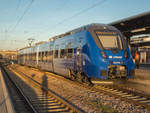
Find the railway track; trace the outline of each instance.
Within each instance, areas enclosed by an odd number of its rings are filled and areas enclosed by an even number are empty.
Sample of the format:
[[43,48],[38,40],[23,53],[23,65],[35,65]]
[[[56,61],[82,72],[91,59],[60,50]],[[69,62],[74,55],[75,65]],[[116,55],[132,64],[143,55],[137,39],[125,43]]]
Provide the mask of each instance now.
[[[71,82],[71,84],[77,84],[82,87],[84,87],[93,91],[94,92],[104,93],[105,94],[110,96],[115,97],[122,100],[130,103],[137,106],[148,110],[149,112],[150,110],[150,96],[146,95],[145,95],[134,90],[128,87],[123,86],[107,85],[94,85],[93,87],[89,86],[86,84],[84,84],[77,82],[69,80],[68,80],[65,78],[55,75],[53,75],[59,79],[62,79],[68,82]],[[47,74],[50,72],[46,72]],[[19,71],[18,69],[17,71]]]
[[111,84],[107,85],[105,84],[101,85],[103,84],[99,85],[95,84],[93,87],[86,85],[84,85],[80,83],[77,83],[83,87],[90,89],[93,91],[103,93],[112,97],[114,97],[118,99],[120,99],[124,101],[128,102],[141,108],[147,109],[150,113],[150,96],[148,95],[146,95],[137,91],[135,91],[135,89],[122,85],[120,86],[119,84],[119,86]]
[[6,76],[3,76],[5,81],[7,84],[8,90],[11,95],[11,97],[15,110],[16,113],[22,113],[20,112],[31,113],[37,113],[37,112],[34,108],[30,102],[30,100],[25,96],[20,87],[18,87],[18,86],[12,79],[8,74],[6,70],[5,70],[1,64],[0,65],[1,70],[3,74],[4,75]]
[[[71,103],[60,96],[56,94],[56,93],[44,86],[43,86],[38,82],[27,76],[25,73],[17,71],[13,71],[16,75],[21,74],[19,75],[24,75],[24,79],[26,79],[34,89],[35,93],[36,91],[37,96],[35,96],[29,93],[30,91],[25,90],[24,92],[29,92],[25,94],[28,96],[26,97],[28,97],[32,105],[38,113],[46,113],[50,112],[53,113],[57,112],[74,113],[83,113],[85,112],[74,105],[72,104]],[[7,69],[5,69],[8,71],[11,71]]]
[[107,95],[113,96],[117,98],[119,98],[123,100],[133,104],[139,107],[141,107],[148,110],[149,112],[150,110],[150,96],[142,94],[143,93],[139,93],[135,91],[134,91],[129,88],[120,87],[112,85],[102,85],[100,86],[95,86],[95,88],[93,88],[93,90],[98,91],[99,89],[103,91],[105,92],[103,93],[109,94]]

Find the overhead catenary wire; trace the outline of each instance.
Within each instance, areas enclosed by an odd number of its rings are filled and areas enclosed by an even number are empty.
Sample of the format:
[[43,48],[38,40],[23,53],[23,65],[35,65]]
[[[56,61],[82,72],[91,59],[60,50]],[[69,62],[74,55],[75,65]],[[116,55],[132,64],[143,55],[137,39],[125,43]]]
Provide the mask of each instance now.
[[21,2],[21,0],[19,0],[19,2],[18,3],[14,14],[16,15],[17,12],[20,6]]
[[[64,2],[63,3],[61,6],[61,7],[56,8],[55,12],[52,12],[58,15],[57,12],[61,13],[60,12],[64,9],[62,8],[65,8],[66,4],[70,3],[69,2],[68,0]],[[51,15],[50,15],[45,18],[40,22],[37,24],[39,25],[43,24],[42,25],[44,24],[47,25],[47,23],[44,23],[43,20],[46,20],[47,18],[52,19]],[[29,35],[28,33],[29,37],[31,37],[29,36],[32,35],[35,33],[29,33],[31,34],[30,35]]]
[[71,20],[71,19],[80,15],[84,13],[97,6],[105,2],[107,0],[102,0],[98,2],[89,7],[84,9],[77,13],[65,19],[58,23],[59,25],[65,22],[66,21]]
[[20,23],[24,17],[25,15],[28,11],[32,5],[34,1],[35,0],[31,0],[31,1],[24,11],[20,18],[18,20],[15,25],[12,29],[11,31],[14,31]]
[[[19,1],[15,9],[15,11],[12,17],[17,17],[17,13],[21,3],[21,0],[19,0]],[[10,28],[11,29],[12,26],[11,24],[8,28],[8,32]]]
[[[89,7],[84,9],[69,17],[64,19],[64,20],[61,21],[57,23],[53,26],[50,27],[53,28],[53,29],[57,27],[58,26],[59,26],[65,22],[70,20],[88,11],[91,9],[96,7],[97,6],[102,4],[108,0],[101,0],[97,2]],[[38,33],[37,36],[40,36],[44,33],[49,31],[50,30],[49,26],[47,29],[42,32]],[[35,36],[36,36],[36,35],[35,34]]]

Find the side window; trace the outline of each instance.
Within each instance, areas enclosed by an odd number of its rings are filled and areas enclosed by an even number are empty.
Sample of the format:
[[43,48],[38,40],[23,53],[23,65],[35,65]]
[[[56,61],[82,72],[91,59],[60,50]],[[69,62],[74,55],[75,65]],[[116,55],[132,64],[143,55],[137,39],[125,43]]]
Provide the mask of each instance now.
[[52,62],[53,54],[53,50],[49,51],[49,56],[48,61],[51,62]]
[[66,48],[67,59],[68,58],[72,58],[73,56],[73,44],[74,43],[71,42],[67,43]]
[[29,52],[29,58],[30,62],[32,59],[31,58],[31,54]]
[[24,59],[25,60],[29,60],[29,54],[25,54],[23,55]]
[[34,53],[34,59],[36,62],[36,53]]
[[48,54],[49,56],[48,61],[51,62],[52,62],[53,58],[53,46],[55,45],[51,44],[50,46],[50,50]]
[[54,57],[57,58],[58,58],[59,46],[57,44],[55,47],[55,52]]
[[34,53],[32,53],[32,61],[34,61]]
[[30,57],[29,54],[24,54],[25,61],[26,60],[30,60],[29,57]]
[[42,60],[43,62],[45,57],[44,55],[44,52],[42,52],[42,58],[41,56]]
[[65,49],[61,49],[60,58],[64,58],[65,56]]
[[47,62],[48,54],[48,52],[46,50],[44,57],[45,55],[44,61]]
[[25,54],[23,54],[22,57],[23,60],[25,60]]
[[23,55],[24,60],[28,60],[26,58],[26,54],[23,54]]
[[70,58],[74,57],[73,56],[73,48],[69,48],[71,49],[68,49],[68,53],[67,57]]
[[31,59],[33,62],[33,53],[31,53]]
[[32,62],[34,59],[34,53],[32,53]]
[[[24,55],[24,60],[28,60],[29,60],[29,54],[25,54]],[[27,55],[28,55],[28,59],[27,59]]]
[[43,60],[41,59],[42,55],[42,52],[39,52],[39,61]]
[[58,58],[58,50],[55,50],[55,54],[54,57],[57,58]]
[[60,58],[64,58],[65,56],[65,44],[64,42],[61,46],[60,57]]

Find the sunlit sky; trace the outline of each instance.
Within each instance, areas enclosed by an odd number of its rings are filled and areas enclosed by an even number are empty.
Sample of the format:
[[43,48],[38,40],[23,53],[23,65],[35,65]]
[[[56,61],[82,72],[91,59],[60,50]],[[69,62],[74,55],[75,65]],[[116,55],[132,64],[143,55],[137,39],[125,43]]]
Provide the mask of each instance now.
[[16,50],[25,46],[27,46],[28,42],[27,39],[31,38],[35,39],[35,42],[42,41],[47,41],[50,37],[58,35],[62,33],[64,33],[80,26],[92,23],[110,23],[116,21],[146,12],[150,11],[150,0],[0,0],[0,50]]

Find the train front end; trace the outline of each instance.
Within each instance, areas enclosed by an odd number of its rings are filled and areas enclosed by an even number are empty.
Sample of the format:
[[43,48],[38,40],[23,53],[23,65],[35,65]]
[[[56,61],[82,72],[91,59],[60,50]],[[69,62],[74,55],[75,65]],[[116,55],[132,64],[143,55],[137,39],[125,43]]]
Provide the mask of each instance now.
[[91,33],[96,43],[96,48],[98,48],[93,51],[93,54],[95,54],[94,58],[97,71],[96,71],[97,73],[96,78],[104,79],[108,79],[125,78],[133,78],[134,76],[134,68],[135,68],[130,51],[128,45],[128,44],[124,36],[115,28],[111,26],[107,26],[103,25],[104,26],[99,26],[97,25],[96,27],[92,27],[90,30]]

